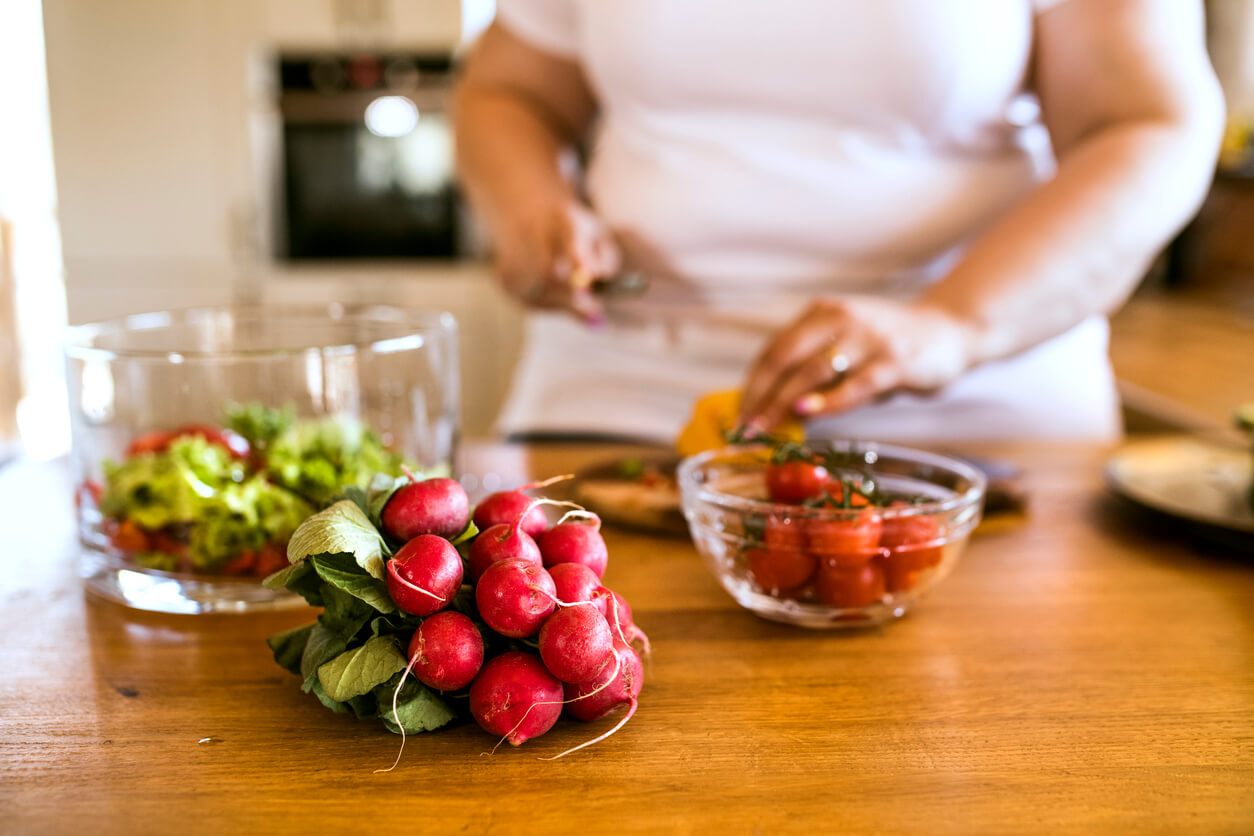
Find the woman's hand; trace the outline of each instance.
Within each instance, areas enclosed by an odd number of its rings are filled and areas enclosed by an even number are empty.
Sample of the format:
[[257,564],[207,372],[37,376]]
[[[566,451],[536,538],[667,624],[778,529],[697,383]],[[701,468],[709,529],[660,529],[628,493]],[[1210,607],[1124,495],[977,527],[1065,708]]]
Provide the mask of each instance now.
[[530,306],[568,309],[590,324],[598,324],[605,318],[602,306],[589,289],[593,280],[616,273],[620,265],[620,251],[609,229],[595,213],[575,200],[561,200],[528,212],[515,224],[503,231],[498,240],[497,268],[499,278],[506,291]]
[[805,417],[848,411],[895,389],[934,391],[955,379],[971,366],[973,334],[969,327],[941,308],[869,297],[847,297],[815,300],[804,313],[770,340],[753,365],[745,384],[742,417],[746,424],[762,431],[770,431],[792,413]]

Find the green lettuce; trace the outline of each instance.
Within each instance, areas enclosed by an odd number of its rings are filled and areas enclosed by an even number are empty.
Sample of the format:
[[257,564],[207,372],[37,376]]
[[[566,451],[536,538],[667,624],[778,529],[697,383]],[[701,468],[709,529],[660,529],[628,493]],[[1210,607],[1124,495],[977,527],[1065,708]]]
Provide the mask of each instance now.
[[100,502],[101,511],[110,517],[131,519],[145,528],[154,530],[173,524],[197,521],[204,515],[206,507],[224,487],[242,481],[245,475],[244,466],[221,447],[196,436],[188,436],[174,440],[164,452],[139,454],[119,464],[106,462],[104,466],[105,489]]
[[278,438],[293,427],[297,421],[294,408],[289,405],[281,409],[271,409],[257,402],[244,405],[232,404],[226,410],[225,426],[236,432],[248,441],[252,450],[262,454]]
[[272,480],[300,495],[315,505],[323,506],[347,485],[367,486],[375,474],[380,472],[395,476],[402,472],[403,460],[400,455],[385,448],[378,435],[355,420],[346,418],[326,418],[301,422],[291,427],[275,439],[266,452],[266,468]]
[[313,507],[291,492],[269,483],[262,476],[254,476],[243,483],[227,485],[202,505],[202,512],[191,532],[189,556],[194,565],[204,568],[220,565],[248,550],[258,550],[268,543],[286,542],[304,519],[313,513]]

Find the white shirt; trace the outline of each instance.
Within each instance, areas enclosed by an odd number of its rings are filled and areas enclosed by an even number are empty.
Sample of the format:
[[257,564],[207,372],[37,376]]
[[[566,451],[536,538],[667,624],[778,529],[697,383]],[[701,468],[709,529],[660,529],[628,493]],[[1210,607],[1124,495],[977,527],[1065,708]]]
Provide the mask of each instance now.
[[[672,439],[697,394],[738,384],[763,341],[818,292],[876,292],[908,297],[939,274],[968,240],[1053,173],[1047,135],[1025,87],[1036,15],[1052,0],[499,0],[498,19],[514,34],[538,49],[579,60],[603,109],[587,176],[592,203],[623,241],[628,259],[653,277],[647,297],[614,307],[611,326],[596,334],[554,315],[533,315],[513,394],[501,420],[505,431],[600,431]],[[982,367],[934,398],[900,397],[822,424],[822,432],[888,439],[1028,436],[1111,437],[1119,428],[1102,322],[1094,321],[1013,361]]]

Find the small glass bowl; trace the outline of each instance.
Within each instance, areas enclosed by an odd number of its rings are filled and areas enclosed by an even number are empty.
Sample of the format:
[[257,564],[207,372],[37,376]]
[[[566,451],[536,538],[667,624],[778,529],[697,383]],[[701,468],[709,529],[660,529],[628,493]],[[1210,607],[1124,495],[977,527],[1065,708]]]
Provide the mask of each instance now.
[[[452,469],[459,432],[459,377],[455,319],[447,313],[335,304],[328,306],[238,306],[153,313],[71,328],[66,346],[82,576],[90,591],[138,608],[170,612],[242,611],[302,604],[298,597],[261,586],[263,575],[286,563],[285,542],[293,521],[317,509],[331,483],[382,461],[448,474]],[[269,458],[219,431],[230,408],[287,411],[283,469],[261,473]],[[143,463],[134,466],[124,493],[109,493],[126,464],[148,453],[158,458],[173,448],[170,439],[204,438],[217,452],[194,440],[180,446],[178,465],[163,460],[150,479]],[[197,540],[197,496],[215,503],[213,551],[196,545],[209,542],[209,528]],[[213,462],[208,483],[200,481],[200,461]],[[247,525],[264,518],[282,523]],[[277,483],[289,493],[268,490]],[[172,470],[183,482],[168,479]]]
[[950,457],[896,446],[862,442],[834,442],[835,450],[856,455],[860,473],[870,476],[888,496],[912,497],[912,504],[842,509],[773,503],[768,498],[765,475],[770,449],[763,446],[742,446],[704,452],[684,460],[677,471],[684,511],[695,545],[711,572],[738,603],[764,618],[811,628],[864,627],[903,616],[920,598],[952,570],[981,517],[985,486],[985,476],[971,465]]

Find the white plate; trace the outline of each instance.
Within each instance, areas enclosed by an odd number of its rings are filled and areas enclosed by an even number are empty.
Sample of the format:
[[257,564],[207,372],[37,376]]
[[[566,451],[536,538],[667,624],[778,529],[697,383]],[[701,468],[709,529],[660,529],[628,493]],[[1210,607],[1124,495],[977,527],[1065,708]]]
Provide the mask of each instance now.
[[1254,457],[1249,450],[1234,446],[1225,446],[1186,436],[1132,442],[1121,448],[1107,464],[1106,475],[1110,486],[1118,494],[1140,505],[1179,518],[1232,531],[1254,534],[1254,511],[1250,504],[1250,485],[1254,475]]

